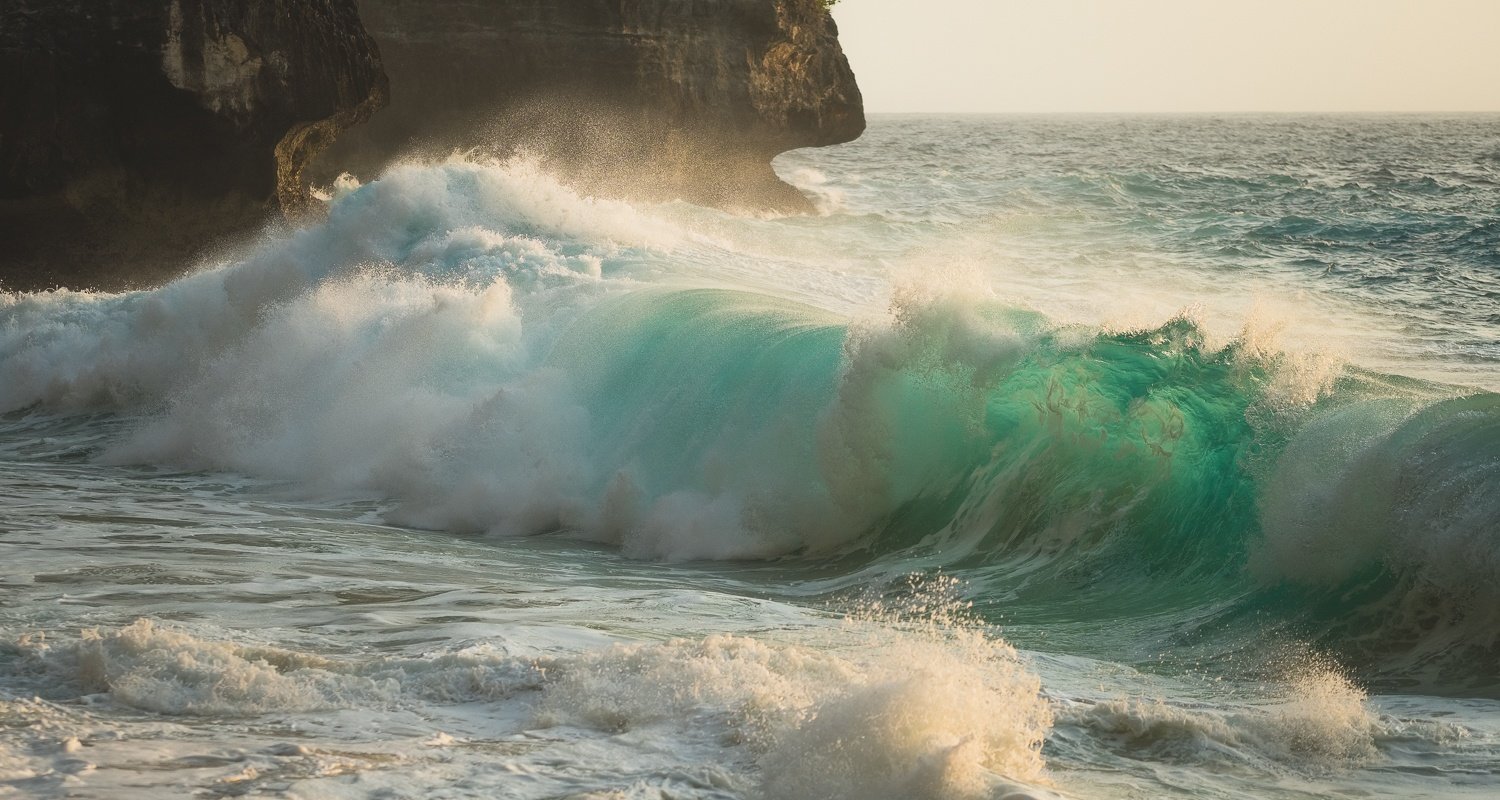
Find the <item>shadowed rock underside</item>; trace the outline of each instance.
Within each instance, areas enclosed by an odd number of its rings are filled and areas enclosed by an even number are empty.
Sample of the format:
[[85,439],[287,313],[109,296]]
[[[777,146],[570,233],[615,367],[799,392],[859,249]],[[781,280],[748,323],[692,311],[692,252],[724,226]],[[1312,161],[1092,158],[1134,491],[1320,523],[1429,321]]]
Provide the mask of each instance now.
[[376,47],[360,23],[353,0],[9,0],[0,9],[0,241],[6,242],[0,284],[9,289],[36,289],[55,285],[116,287],[149,284],[179,272],[187,260],[220,242],[259,228],[280,209],[297,215],[308,206],[301,176],[312,156],[341,130],[364,119],[385,100],[386,86]]
[[366,178],[402,155],[444,156],[455,151],[505,156],[524,150],[587,191],[653,199],[680,198],[699,203],[749,209],[810,210],[808,199],[776,177],[769,161],[786,149],[842,143],[858,137],[865,127],[860,90],[838,43],[836,25],[819,0],[515,0],[499,3],[477,0],[359,0],[363,18],[380,45],[391,80],[392,104],[343,138],[320,159],[317,174],[325,182],[345,170]]

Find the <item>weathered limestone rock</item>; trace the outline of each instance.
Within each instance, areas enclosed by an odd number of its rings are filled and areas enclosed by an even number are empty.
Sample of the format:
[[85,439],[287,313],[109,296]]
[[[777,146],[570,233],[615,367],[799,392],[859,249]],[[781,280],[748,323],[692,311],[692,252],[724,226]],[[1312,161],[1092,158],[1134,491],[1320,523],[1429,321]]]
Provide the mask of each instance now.
[[809,201],[774,175],[769,161],[783,150],[851,141],[864,130],[861,95],[837,40],[836,26],[819,0],[358,0],[363,19],[378,42],[391,82],[391,104],[345,136],[318,160],[318,179],[325,181],[346,170],[368,178],[394,159],[408,154],[439,155],[474,149],[501,156],[525,149],[590,192],[681,199],[722,206],[806,211]]
[[374,43],[360,24],[353,0],[0,0],[0,288],[29,289],[55,285],[112,287],[149,283],[180,271],[186,259],[213,243],[257,228],[278,211],[299,214],[307,202],[301,175],[312,157],[341,130],[365,118],[385,100],[385,82]]

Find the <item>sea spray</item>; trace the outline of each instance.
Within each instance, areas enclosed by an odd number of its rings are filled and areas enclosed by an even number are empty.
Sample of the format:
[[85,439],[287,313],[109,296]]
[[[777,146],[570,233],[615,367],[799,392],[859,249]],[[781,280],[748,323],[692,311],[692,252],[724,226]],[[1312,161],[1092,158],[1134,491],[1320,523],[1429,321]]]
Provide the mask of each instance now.
[[[0,547],[0,770],[27,794],[155,798],[185,794],[419,794],[432,786],[515,797],[715,797],[868,792],[1033,794],[1029,673],[1045,685],[1044,779],[1066,796],[1492,796],[1499,740],[1493,611],[1495,369],[1493,235],[1492,121],[1479,118],[999,119],[879,120],[861,144],[782,157],[837,204],[806,218],[741,217],[679,203],[638,207],[581,197],[522,163],[414,162],[373,183],[338,187],[326,223],[277,234],[174,284],[145,292],[0,294]],[[828,598],[936,568],[963,579],[961,594],[1018,649],[1019,680],[1006,684],[950,648],[879,656],[909,634],[819,613]],[[851,679],[797,701],[768,700],[762,727],[714,677],[800,655]],[[629,685],[636,664],[674,688],[666,717],[622,703],[585,716],[564,684]],[[1300,674],[1264,664],[1282,644],[1328,653],[1340,668]],[[968,718],[968,696],[1009,698],[1007,712]]]
[[[1479,634],[1496,509],[1486,446],[1500,418],[1492,396],[1384,376],[1276,346],[1276,327],[1254,318],[1241,335],[1218,342],[1189,314],[1143,330],[1066,325],[995,299],[964,282],[897,286],[887,311],[854,319],[763,293],[647,279],[640,265],[718,249],[661,212],[578,197],[526,163],[406,166],[371,184],[340,190],[324,224],[268,241],[249,255],[151,291],[112,295],[67,292],[6,296],[0,333],[3,407],[133,414],[135,425],[98,454],[101,462],[225,470],[281,483],[305,498],[374,498],[389,523],[467,533],[519,535],[560,532],[617,546],[632,557],[678,561],[814,556],[885,560],[900,575],[913,557],[968,571],[997,598],[1016,591],[1087,616],[1105,586],[1113,606],[1148,615],[1182,603],[1298,609],[1305,637],[1353,641],[1382,663],[1383,608],[1435,592],[1461,616],[1419,651],[1481,664],[1493,642]],[[1310,590],[1335,599],[1351,581],[1388,587],[1355,610],[1289,598],[1309,591],[1308,570],[1326,572]],[[1459,656],[1452,637],[1471,638]]]
[[542,719],[556,724],[573,721],[617,732],[652,725],[681,725],[683,719],[724,716],[731,741],[743,741],[758,761],[764,795],[769,798],[964,798],[988,796],[997,786],[1045,782],[1040,748],[1051,722],[1051,709],[1041,695],[1039,680],[1021,663],[1016,652],[966,613],[950,579],[912,582],[912,591],[894,602],[857,605],[837,637],[824,633],[817,644],[774,644],[736,636],[618,646],[561,666],[563,677],[545,690]]
[[1241,690],[1234,696],[1219,695],[1214,703],[1175,704],[1153,697],[1120,697],[1065,704],[1058,712],[1058,726],[1083,728],[1106,738],[1113,750],[1137,759],[1144,757],[1163,762],[1214,764],[1216,768],[1275,772],[1284,769],[1312,772],[1344,771],[1378,761],[1382,757],[1376,740],[1386,734],[1386,726],[1369,704],[1367,693],[1356,685],[1336,663],[1303,650],[1296,657],[1283,661],[1252,691]]

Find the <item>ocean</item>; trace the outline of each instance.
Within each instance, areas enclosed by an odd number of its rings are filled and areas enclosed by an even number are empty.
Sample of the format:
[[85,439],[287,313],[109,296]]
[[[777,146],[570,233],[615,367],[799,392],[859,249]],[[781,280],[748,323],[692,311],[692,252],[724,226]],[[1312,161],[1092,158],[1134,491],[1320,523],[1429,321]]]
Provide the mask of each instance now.
[[226,249],[181,280],[143,292],[0,293],[0,797],[581,798],[1491,798],[1500,785],[1500,116],[877,116],[858,142],[780,156],[777,171],[816,200],[817,216],[780,216],[581,197],[531,162],[463,158],[398,165],[375,181],[330,186],[327,219]]

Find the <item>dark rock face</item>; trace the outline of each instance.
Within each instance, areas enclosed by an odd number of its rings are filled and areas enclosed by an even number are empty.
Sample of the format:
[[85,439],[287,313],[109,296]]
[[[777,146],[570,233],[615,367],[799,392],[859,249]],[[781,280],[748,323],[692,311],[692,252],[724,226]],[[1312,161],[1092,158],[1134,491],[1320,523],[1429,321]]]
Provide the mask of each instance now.
[[839,45],[835,24],[818,0],[358,0],[362,18],[378,42],[391,82],[391,104],[323,154],[317,166],[320,181],[347,170],[368,178],[393,159],[408,154],[440,155],[476,148],[499,156],[526,149],[585,189],[610,194],[682,199],[721,206],[807,210],[808,199],[776,178],[769,161],[783,150],[851,141],[865,129],[860,91]]
[[[155,283],[180,271],[192,258],[283,214],[294,219],[309,209],[308,180],[327,181],[346,169],[369,179],[398,156],[477,149],[502,157],[524,149],[587,191],[759,209],[808,210],[809,200],[774,176],[769,160],[787,149],[852,141],[865,128],[860,94],[822,0],[0,0],[0,291],[58,286],[116,288]],[[388,71],[393,106],[351,131],[386,102]]]
[[116,287],[153,282],[179,271],[184,261],[205,246],[260,226],[276,209],[297,215],[307,204],[302,175],[311,158],[341,130],[367,117],[385,98],[385,82],[375,45],[359,22],[354,0],[0,0],[0,249],[0,289],[33,289],[55,285]]

